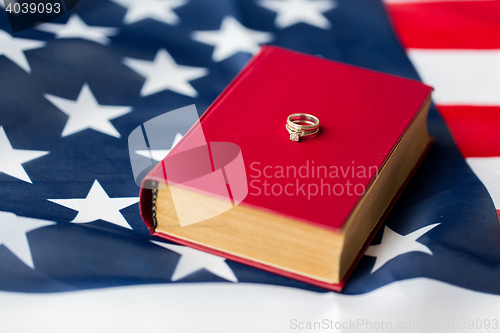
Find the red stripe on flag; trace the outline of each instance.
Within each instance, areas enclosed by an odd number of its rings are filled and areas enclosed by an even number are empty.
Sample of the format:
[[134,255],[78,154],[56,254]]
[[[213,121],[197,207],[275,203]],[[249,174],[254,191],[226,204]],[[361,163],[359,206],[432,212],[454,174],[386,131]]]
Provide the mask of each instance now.
[[465,157],[487,157],[500,156],[500,106],[488,107],[480,106],[446,106],[438,105],[438,109],[448,125],[458,147]]
[[497,210],[497,214],[499,219],[499,225],[500,223],[500,210]]
[[416,3],[411,4],[387,4],[388,11],[401,41],[406,48],[455,49],[491,49],[500,48],[500,1],[462,1],[457,2]]

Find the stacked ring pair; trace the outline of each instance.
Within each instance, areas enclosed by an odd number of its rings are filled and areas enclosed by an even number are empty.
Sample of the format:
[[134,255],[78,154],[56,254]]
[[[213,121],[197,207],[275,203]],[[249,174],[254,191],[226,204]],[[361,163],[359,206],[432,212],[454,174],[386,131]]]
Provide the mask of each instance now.
[[290,140],[294,142],[299,142],[300,138],[306,138],[315,136],[319,130],[319,119],[313,115],[301,113],[291,114],[287,119],[286,128],[290,135]]

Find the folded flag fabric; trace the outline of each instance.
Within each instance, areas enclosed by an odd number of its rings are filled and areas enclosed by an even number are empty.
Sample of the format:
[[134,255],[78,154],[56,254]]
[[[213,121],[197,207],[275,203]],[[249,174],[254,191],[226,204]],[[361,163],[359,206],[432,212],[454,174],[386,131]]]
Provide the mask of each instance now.
[[500,1],[466,1],[432,2],[386,1],[387,7],[397,33],[412,62],[425,82],[435,87],[434,100],[440,113],[446,122],[459,149],[469,165],[486,187],[494,202],[497,212],[500,208],[500,188],[499,184],[500,156],[500,138],[498,134],[500,129],[500,96],[498,92],[500,85],[500,23]]
[[[90,314],[83,309],[95,309],[92,315],[102,315],[102,329],[113,315],[123,315],[122,303],[134,308],[135,319],[120,317],[128,331],[145,321],[137,304],[155,304],[169,310],[171,327],[183,332],[179,318],[188,318],[195,310],[228,311],[233,323],[257,312],[275,332],[291,329],[297,312],[314,319],[321,315],[361,317],[375,298],[387,300],[375,313],[397,306],[415,314],[421,308],[433,309],[438,304],[452,312],[459,306],[440,298],[452,295],[470,302],[474,311],[498,309],[500,289],[500,237],[498,217],[498,130],[498,65],[499,7],[496,1],[427,3],[363,0],[200,0],[102,1],[86,0],[58,19],[26,31],[11,33],[5,10],[0,9],[0,291],[0,322],[37,330],[19,319],[17,310],[32,309],[32,318],[42,321],[62,315],[72,316]],[[435,107],[430,108],[429,129],[436,142],[355,270],[342,295],[333,295],[325,290],[152,237],[141,220],[137,204],[139,190],[133,178],[127,142],[129,133],[146,121],[171,110],[195,103],[201,114],[264,43],[418,80],[435,86]],[[102,307],[109,301],[115,307],[105,321]],[[388,12],[406,49],[406,53],[392,29]],[[173,142],[185,133],[165,133]],[[45,328],[56,331],[63,322],[53,322]],[[68,302],[83,312],[72,312],[63,305]],[[417,301],[418,290],[432,296]],[[253,322],[239,331],[248,331],[260,325]],[[42,315],[34,310],[44,305],[49,309]],[[477,34],[457,26],[473,26]],[[206,322],[218,322],[207,315]],[[136,286],[123,289],[109,287]]]

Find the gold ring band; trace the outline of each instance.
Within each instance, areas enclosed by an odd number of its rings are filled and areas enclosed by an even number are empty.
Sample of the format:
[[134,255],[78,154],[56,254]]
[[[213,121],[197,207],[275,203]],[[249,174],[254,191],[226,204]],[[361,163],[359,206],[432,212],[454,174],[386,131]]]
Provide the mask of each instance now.
[[291,128],[290,128],[287,123],[286,127],[287,131],[291,134],[293,132],[298,132],[301,138],[302,137],[306,137],[311,136],[315,134],[319,131],[319,128],[315,128],[317,129],[307,131],[303,130],[299,130]]
[[318,118],[312,115],[303,113],[297,113],[288,116],[286,126],[287,131],[290,135],[290,140],[295,142],[299,141],[301,137],[303,138],[315,136],[318,132],[320,123]]

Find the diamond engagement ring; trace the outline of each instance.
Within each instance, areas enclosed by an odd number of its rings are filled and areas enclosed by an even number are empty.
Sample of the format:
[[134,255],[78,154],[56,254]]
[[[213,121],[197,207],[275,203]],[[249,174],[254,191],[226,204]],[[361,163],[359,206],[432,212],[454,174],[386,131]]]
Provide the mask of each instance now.
[[290,135],[290,140],[294,142],[299,142],[300,138],[306,138],[315,136],[319,130],[319,119],[313,115],[301,113],[297,113],[295,114],[289,115],[287,119],[286,128]]

